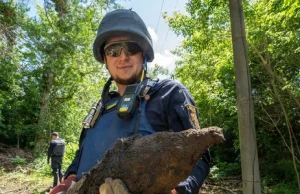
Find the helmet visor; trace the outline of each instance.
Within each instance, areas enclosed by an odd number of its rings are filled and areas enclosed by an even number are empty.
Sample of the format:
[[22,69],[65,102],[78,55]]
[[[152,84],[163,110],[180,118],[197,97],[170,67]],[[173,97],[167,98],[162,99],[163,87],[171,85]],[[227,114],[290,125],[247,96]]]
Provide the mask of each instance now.
[[142,48],[136,43],[133,41],[120,41],[116,42],[113,42],[109,44],[107,44],[104,48],[104,52],[106,56],[115,57],[119,57],[121,54],[121,50],[123,49],[126,55],[129,56],[134,55],[138,53],[143,52]]

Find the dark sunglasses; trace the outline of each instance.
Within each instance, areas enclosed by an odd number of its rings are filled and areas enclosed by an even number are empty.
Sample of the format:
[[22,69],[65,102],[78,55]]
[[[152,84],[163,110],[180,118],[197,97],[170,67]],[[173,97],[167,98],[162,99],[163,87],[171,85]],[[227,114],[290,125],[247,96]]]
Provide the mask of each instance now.
[[113,42],[109,44],[107,44],[104,48],[104,52],[106,56],[115,57],[119,57],[121,54],[121,50],[123,49],[127,56],[135,55],[136,54],[140,52],[143,52],[142,48],[136,43],[132,41],[120,41],[116,42]]

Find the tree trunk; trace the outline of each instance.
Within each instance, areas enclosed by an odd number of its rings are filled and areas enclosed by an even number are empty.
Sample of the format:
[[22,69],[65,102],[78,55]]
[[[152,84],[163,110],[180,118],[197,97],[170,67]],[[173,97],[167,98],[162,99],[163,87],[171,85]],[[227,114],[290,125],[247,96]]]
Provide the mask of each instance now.
[[232,42],[234,55],[235,79],[237,98],[238,118],[239,134],[240,144],[241,160],[242,172],[243,194],[260,194],[261,192],[260,175],[259,170],[257,149],[256,136],[255,126],[254,121],[253,104],[251,92],[250,73],[249,75],[248,59],[246,42],[245,37],[245,31],[243,11],[242,4],[242,0],[229,0],[230,12],[231,25],[232,37]]
[[[45,123],[49,109],[51,90],[54,84],[54,74],[57,70],[53,65],[61,60],[59,53],[59,52],[56,48],[56,46],[60,40],[54,40],[50,47],[51,47],[55,48],[49,52],[51,53],[47,53],[48,57],[49,57],[47,61],[46,62],[49,66],[47,67],[46,74],[45,82],[46,82],[42,96],[41,106],[38,123],[39,130],[37,135],[36,136],[36,143],[37,141],[35,148],[36,151],[41,151],[43,147],[43,143],[47,142],[49,138],[48,134],[51,133],[51,129],[47,128],[47,123]],[[54,3],[55,10],[59,18],[59,22],[68,22],[67,18],[65,16],[70,12],[72,1],[68,0],[52,0],[52,3]],[[46,15],[49,22],[51,21],[48,17],[47,9],[45,9]],[[62,30],[58,27],[57,28],[58,30]]]
[[48,134],[46,130],[45,132],[46,125],[45,122],[49,107],[50,97],[51,93],[51,89],[53,85],[54,79],[54,74],[50,67],[46,73],[45,82],[45,86],[42,95],[41,106],[39,115],[38,126],[38,131],[36,135],[36,140],[35,151],[42,151],[43,145],[43,144],[47,138],[50,138],[46,135]]

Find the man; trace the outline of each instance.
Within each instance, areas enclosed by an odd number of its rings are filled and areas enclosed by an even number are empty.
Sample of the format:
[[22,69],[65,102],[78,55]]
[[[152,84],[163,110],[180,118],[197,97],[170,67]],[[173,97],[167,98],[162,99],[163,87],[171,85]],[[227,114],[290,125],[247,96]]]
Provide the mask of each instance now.
[[53,132],[51,136],[51,141],[48,150],[48,156],[47,160],[48,164],[51,157],[51,165],[53,176],[54,176],[53,187],[57,186],[58,181],[58,179],[60,183],[62,179],[61,165],[62,167],[62,160],[65,148],[65,143],[63,139],[59,138],[58,132]]
[[[167,131],[172,130],[176,132],[192,128],[200,128],[194,101],[185,87],[180,83],[170,80],[156,81],[146,77],[147,62],[151,62],[154,58],[154,54],[151,37],[143,21],[134,11],[121,9],[107,13],[99,25],[97,36],[93,45],[93,50],[96,60],[106,65],[111,77],[105,85],[102,94],[101,100],[91,109],[90,113],[84,121],[85,127],[82,131],[79,144],[79,149],[76,154],[75,158],[65,174],[66,180],[53,191],[52,194],[68,190],[74,182],[79,180],[83,174],[91,169],[108,149],[112,148],[117,139],[130,136],[137,133],[143,135],[147,135],[162,131]],[[185,181],[180,183],[176,188],[172,190],[172,193],[198,193],[200,188],[209,172],[209,167],[210,157],[207,151],[198,162],[191,174]],[[111,187],[113,180],[109,179],[100,188],[101,194],[112,194],[117,192],[106,192],[105,188]],[[118,91],[108,91],[112,80],[117,84]]]

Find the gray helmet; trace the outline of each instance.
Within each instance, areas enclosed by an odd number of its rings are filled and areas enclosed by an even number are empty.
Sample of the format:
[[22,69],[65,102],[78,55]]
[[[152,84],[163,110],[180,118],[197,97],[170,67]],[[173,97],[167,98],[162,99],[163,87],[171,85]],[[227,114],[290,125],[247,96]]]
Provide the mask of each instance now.
[[136,12],[129,10],[123,9],[119,9],[114,11],[107,13],[103,18],[98,28],[97,36],[94,42],[93,47],[93,51],[95,59],[99,62],[104,63],[103,54],[103,50],[106,41],[110,38],[120,36],[128,36],[138,44],[143,50],[144,56],[146,56],[149,63],[154,59],[154,54],[152,42],[152,39],[149,33],[145,24]]

